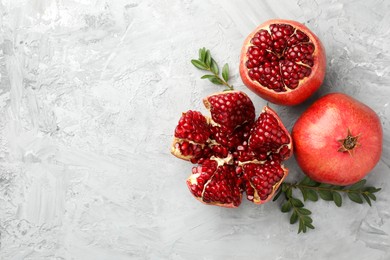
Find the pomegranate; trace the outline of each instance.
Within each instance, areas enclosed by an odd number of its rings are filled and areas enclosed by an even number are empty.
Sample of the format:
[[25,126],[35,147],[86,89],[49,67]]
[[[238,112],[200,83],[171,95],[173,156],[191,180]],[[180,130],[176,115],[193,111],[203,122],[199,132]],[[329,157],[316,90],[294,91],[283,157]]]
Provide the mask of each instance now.
[[240,74],[244,84],[250,89],[261,97],[276,104],[287,105],[295,105],[301,103],[313,94],[321,85],[324,79],[326,68],[326,59],[324,47],[316,35],[311,32],[306,26],[295,21],[285,20],[269,20],[256,28],[245,40],[242,48],[240,60]]
[[204,99],[204,106],[210,111],[211,117],[207,117],[196,111],[188,111],[182,115],[175,130],[173,143],[171,149],[172,154],[179,158],[199,164],[192,169],[192,173],[187,180],[187,184],[191,192],[197,199],[206,204],[216,205],[226,207],[239,207],[244,191],[248,200],[256,204],[262,204],[269,200],[287,175],[288,171],[281,163],[292,155],[292,140],[290,135],[275,112],[266,106],[256,121],[254,104],[245,93],[238,91],[227,91],[209,96]]
[[294,144],[296,160],[306,175],[316,181],[341,186],[353,184],[360,180],[370,172],[380,159],[382,148],[382,130],[381,123],[377,115],[371,108],[347,95],[340,93],[333,93],[324,96],[312,104],[299,118],[293,128],[292,135]]

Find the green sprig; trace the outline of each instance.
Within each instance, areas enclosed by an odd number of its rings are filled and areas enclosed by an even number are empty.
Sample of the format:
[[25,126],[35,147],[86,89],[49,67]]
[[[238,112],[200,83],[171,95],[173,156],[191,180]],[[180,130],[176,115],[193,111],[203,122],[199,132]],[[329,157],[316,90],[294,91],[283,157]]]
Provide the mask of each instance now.
[[298,189],[301,193],[304,201],[309,200],[315,202],[321,199],[327,201],[333,201],[337,207],[342,207],[342,194],[346,194],[351,201],[361,204],[365,201],[371,206],[372,202],[376,200],[374,193],[378,192],[382,189],[369,186],[365,186],[366,180],[364,179],[350,186],[340,186],[321,183],[315,181],[306,176],[306,177],[297,183],[290,183],[284,182],[274,198],[275,202],[283,192],[285,200],[281,207],[281,211],[286,213],[292,211],[290,218],[290,224],[294,224],[299,221],[298,233],[302,232],[305,233],[308,228],[313,229],[315,228],[312,224],[311,211],[305,208],[304,207],[304,203],[299,199],[293,196],[293,189]]
[[212,57],[210,51],[204,47],[200,49],[199,50],[199,56],[198,60],[194,59],[190,62],[198,69],[210,72],[212,74],[207,74],[201,77],[201,79],[206,79],[210,80],[213,84],[222,85],[223,85],[227,88],[224,90],[234,90],[233,86],[228,83],[229,77],[229,67],[227,63],[222,67],[222,77],[220,77],[219,72],[219,67],[217,63]]

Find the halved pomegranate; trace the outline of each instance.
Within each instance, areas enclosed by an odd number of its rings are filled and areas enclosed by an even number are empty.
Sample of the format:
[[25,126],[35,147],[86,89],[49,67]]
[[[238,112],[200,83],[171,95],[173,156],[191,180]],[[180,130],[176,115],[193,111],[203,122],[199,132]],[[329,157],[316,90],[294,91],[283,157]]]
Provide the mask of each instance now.
[[172,154],[179,158],[199,164],[193,168],[192,174],[187,180],[187,185],[194,196],[203,203],[227,207],[237,207],[241,204],[242,193],[246,192],[247,199],[257,204],[265,203],[271,198],[288,173],[287,169],[282,166],[282,161],[289,158],[292,154],[292,139],[278,116],[273,110],[266,106],[255,122],[255,109],[253,103],[245,93],[238,91],[227,91],[209,96],[204,99],[204,104],[211,114],[211,119],[196,111],[189,111],[183,114],[175,130],[174,138],[171,150]]
[[325,77],[326,65],[326,57],[324,48],[318,37],[314,34],[304,25],[295,21],[287,20],[269,20],[256,28],[245,40],[242,48],[240,62],[240,74],[244,84],[250,89],[263,98],[277,104],[286,105],[295,105],[301,103],[313,94],[321,85]]

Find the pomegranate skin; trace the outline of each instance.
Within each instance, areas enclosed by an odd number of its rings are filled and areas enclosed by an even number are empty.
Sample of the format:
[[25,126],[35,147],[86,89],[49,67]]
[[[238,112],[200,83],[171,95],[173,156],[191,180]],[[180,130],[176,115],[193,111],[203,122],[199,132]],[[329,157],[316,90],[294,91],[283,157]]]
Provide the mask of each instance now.
[[[340,93],[332,93],[322,97],[312,104],[300,117],[295,124],[292,131],[292,135],[295,152],[295,157],[303,172],[315,181],[336,185],[349,185],[357,182],[363,178],[373,169],[380,159],[382,150],[382,144],[383,134],[380,120],[376,113],[370,108],[364,104],[347,95]],[[357,145],[352,149],[348,151],[339,151],[343,143],[339,141],[347,138],[348,132],[352,136],[357,137]]]
[[[239,69],[241,78],[243,82],[248,88],[259,96],[275,104],[293,106],[302,103],[317,91],[323,82],[326,70],[326,56],[325,49],[320,40],[311,30],[301,23],[292,20],[272,19],[258,26],[253,32],[248,35],[243,44],[241,52]],[[248,70],[245,65],[248,59],[247,56],[247,51],[251,44],[251,40],[258,31],[262,29],[268,29],[271,24],[289,24],[307,34],[314,45],[315,49],[313,56],[314,65],[311,69],[312,71],[310,75],[299,82],[299,86],[294,89],[289,89],[285,92],[276,92],[263,86],[258,82],[252,80],[248,74]]]

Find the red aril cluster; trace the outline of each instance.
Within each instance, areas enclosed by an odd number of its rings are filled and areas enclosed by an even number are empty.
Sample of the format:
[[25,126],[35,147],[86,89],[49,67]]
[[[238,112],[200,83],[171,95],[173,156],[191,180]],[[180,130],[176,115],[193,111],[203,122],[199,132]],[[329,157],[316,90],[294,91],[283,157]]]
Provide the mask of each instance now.
[[191,176],[187,179],[187,185],[194,196],[199,200],[207,204],[217,205],[227,207],[237,207],[241,204],[242,195],[245,191],[247,199],[261,205],[269,200],[287,175],[288,171],[282,165],[282,161],[290,157],[292,153],[292,142],[289,133],[285,128],[277,115],[273,110],[266,106],[256,120],[254,104],[245,93],[238,91],[228,91],[212,95],[204,99],[205,107],[210,111],[211,117],[207,117],[196,111],[188,111],[181,116],[175,131],[175,135],[171,150],[172,154],[182,159],[198,164],[193,168]]

